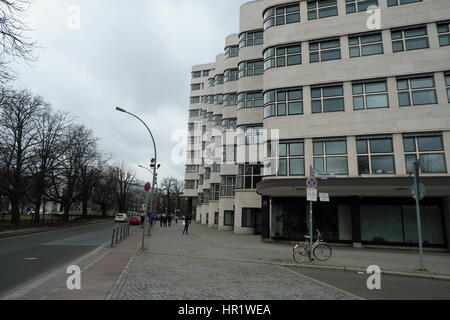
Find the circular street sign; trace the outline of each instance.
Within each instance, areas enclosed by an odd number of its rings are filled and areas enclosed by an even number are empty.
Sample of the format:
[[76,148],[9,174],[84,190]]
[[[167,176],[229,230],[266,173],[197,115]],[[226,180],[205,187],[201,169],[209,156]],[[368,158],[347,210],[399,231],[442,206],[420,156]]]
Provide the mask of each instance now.
[[310,177],[307,181],[307,187],[310,189],[316,189],[318,186],[318,182],[316,178],[312,177]]
[[145,192],[149,192],[151,189],[151,185],[152,184],[149,183],[145,184],[144,189]]

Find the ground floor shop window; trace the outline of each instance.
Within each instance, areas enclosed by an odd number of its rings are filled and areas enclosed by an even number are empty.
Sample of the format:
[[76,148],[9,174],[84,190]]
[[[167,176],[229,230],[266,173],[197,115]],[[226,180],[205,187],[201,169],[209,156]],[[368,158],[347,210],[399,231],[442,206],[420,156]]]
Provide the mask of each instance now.
[[217,212],[215,212],[214,217],[214,225],[218,225],[219,219],[219,213]]
[[[361,231],[362,241],[367,242],[378,243],[418,244],[418,238],[416,211],[415,206],[375,206],[361,206]],[[434,246],[445,245],[445,236],[441,208],[438,206],[421,206],[422,237],[425,245]]]
[[224,211],[224,226],[234,226],[234,211]]

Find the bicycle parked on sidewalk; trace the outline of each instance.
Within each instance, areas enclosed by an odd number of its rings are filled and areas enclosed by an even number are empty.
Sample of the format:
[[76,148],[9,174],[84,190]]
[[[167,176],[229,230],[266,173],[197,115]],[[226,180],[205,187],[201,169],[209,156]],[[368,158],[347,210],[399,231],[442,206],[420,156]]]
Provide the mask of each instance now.
[[308,258],[313,262],[313,256],[320,261],[326,261],[331,258],[332,254],[332,250],[325,241],[322,240],[322,236],[319,230],[315,230],[317,231],[317,239],[314,243],[310,251],[310,236],[308,235],[305,236],[306,241],[297,243],[292,250],[293,252],[293,258],[296,263],[302,263]]

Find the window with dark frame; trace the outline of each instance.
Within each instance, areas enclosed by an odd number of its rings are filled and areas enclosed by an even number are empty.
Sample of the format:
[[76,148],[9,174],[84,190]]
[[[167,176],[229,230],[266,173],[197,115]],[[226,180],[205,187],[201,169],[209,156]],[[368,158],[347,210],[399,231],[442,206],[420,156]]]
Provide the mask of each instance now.
[[359,12],[364,11],[368,11],[369,7],[374,6],[378,7],[378,0],[345,0],[346,4],[346,12],[347,14]]
[[231,106],[237,106],[237,93],[226,93],[228,94],[224,94],[223,99],[223,105],[224,107]]
[[235,195],[236,181],[236,176],[222,176],[221,179],[221,185],[220,196],[223,197],[234,197]]
[[440,46],[449,46],[450,44],[450,22],[442,22],[437,24],[437,28],[439,39]]
[[443,139],[441,134],[438,135],[404,135],[404,147],[407,172],[410,173],[414,173],[414,163],[418,158],[420,161],[421,173],[447,173],[447,169]]
[[297,45],[282,46],[276,47],[272,47],[268,49],[264,52],[264,70],[276,67],[283,67],[302,64],[301,44],[295,44]]
[[264,118],[275,116],[298,115],[302,115],[304,111],[303,104],[303,93],[302,88],[294,88],[290,89],[284,89],[272,90],[264,93]]
[[239,55],[239,46],[230,46],[225,49],[225,59],[228,59],[232,58],[240,56]]
[[297,2],[289,4],[282,5],[269,8],[264,13],[264,30],[265,30],[271,27],[276,26],[300,22],[300,5],[298,1]]
[[448,103],[450,103],[450,72],[446,72],[448,73],[445,73],[445,81],[447,93]]
[[331,139],[329,140],[317,140],[313,141],[314,159],[314,168],[321,171],[328,171],[333,172],[337,175],[348,175],[347,139]]
[[376,80],[378,81],[362,82],[353,83],[352,87],[353,93],[353,102],[354,110],[363,110],[381,108],[389,108],[389,98],[388,93],[387,84],[386,80]]
[[382,38],[382,34],[379,32],[376,33],[366,34],[363,35],[349,36],[349,42],[350,58],[365,56],[375,55],[384,53]]
[[312,112],[317,113],[336,112],[345,111],[344,92],[343,85],[331,85],[311,88],[312,106]]
[[238,164],[238,171],[236,183],[236,189],[256,189],[257,184],[262,181],[262,175],[263,165],[259,164],[254,165],[250,164]]
[[310,63],[314,63],[326,61],[333,60],[341,59],[340,38],[328,40],[312,41],[309,43],[310,59]]
[[365,174],[396,174],[395,166],[395,162],[392,138],[382,137],[374,137],[372,138],[358,138],[357,141],[358,167],[360,175]]
[[263,31],[253,31],[249,32],[245,32],[240,35],[239,40],[239,48],[247,47],[249,46],[262,45],[264,41],[263,42],[264,35]]
[[238,75],[238,79],[245,77],[252,76],[262,75],[264,72],[264,61],[262,60],[256,60],[252,61],[247,61],[241,62],[238,66],[238,71],[239,69]]
[[307,2],[308,16],[308,20],[313,20],[323,18],[325,18],[338,15],[338,11],[337,0],[311,0]]
[[229,210],[225,210],[224,213],[224,226],[231,227],[229,226],[234,226],[234,211]]
[[427,28],[426,26],[422,26],[418,27],[415,27],[400,29],[391,30],[391,34],[392,42],[393,52],[398,52],[416,50],[420,49],[429,48],[429,42]]
[[238,109],[245,108],[263,107],[264,103],[264,99],[263,96],[262,91],[257,91],[255,92],[249,92],[239,93],[238,96]]
[[398,95],[399,103],[400,107],[421,105],[438,104],[437,98],[434,75],[430,75],[428,76],[420,76],[405,78],[397,78],[397,83]]
[[388,7],[392,6],[396,6],[400,4],[400,5],[413,3],[417,2],[421,2],[424,0],[387,0],[387,3]]

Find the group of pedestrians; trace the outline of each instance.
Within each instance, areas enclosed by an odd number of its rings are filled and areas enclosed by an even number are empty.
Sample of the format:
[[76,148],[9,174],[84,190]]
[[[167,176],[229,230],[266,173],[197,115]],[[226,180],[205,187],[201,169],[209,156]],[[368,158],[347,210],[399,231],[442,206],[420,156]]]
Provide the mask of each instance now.
[[[173,217],[171,214],[163,214],[159,216],[160,227],[163,228],[170,228],[172,225],[172,221],[175,220],[175,222],[178,226],[178,222],[179,218],[178,216]],[[184,228],[182,233],[188,235],[189,231],[189,227],[191,223],[191,220],[189,216],[183,216],[181,221]],[[150,219],[150,223],[151,227],[154,227],[155,221],[159,219],[158,218],[155,214],[150,214],[149,212],[148,217]],[[142,216],[143,220],[146,218]]]

